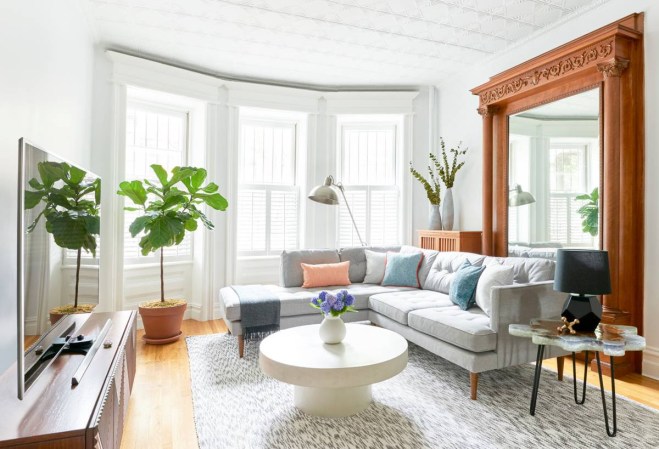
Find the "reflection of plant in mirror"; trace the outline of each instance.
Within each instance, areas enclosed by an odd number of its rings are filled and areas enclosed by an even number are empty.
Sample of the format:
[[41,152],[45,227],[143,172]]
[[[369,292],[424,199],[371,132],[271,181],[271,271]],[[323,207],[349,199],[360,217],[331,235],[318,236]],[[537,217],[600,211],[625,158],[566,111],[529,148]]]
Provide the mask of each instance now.
[[444,140],[440,136],[442,163],[439,162],[435,156],[431,154],[431,158],[438,172],[440,178],[446,187],[448,189],[452,188],[454,184],[456,174],[464,165],[465,161],[458,162],[459,156],[464,156],[467,152],[467,148],[461,149],[462,142],[459,142],[457,148],[450,148],[449,153],[453,154],[451,163],[449,164]]
[[78,301],[79,283],[82,249],[96,257],[97,237],[100,231],[100,222],[99,209],[101,198],[100,179],[96,178],[92,180],[86,179],[87,172],[66,163],[51,162],[47,161],[38,163],[38,168],[40,180],[33,178],[27,182],[33,191],[25,190],[25,210],[33,209],[41,203],[45,203],[44,207],[27,229],[28,234],[34,230],[42,216],[46,219],[45,229],[53,236],[55,243],[62,248],[77,250],[77,256],[73,313],[78,310]]
[[577,210],[582,219],[582,226],[583,232],[590,234],[592,236],[597,236],[599,229],[599,192],[597,187],[589,194],[585,194],[579,195],[574,199],[588,201]]

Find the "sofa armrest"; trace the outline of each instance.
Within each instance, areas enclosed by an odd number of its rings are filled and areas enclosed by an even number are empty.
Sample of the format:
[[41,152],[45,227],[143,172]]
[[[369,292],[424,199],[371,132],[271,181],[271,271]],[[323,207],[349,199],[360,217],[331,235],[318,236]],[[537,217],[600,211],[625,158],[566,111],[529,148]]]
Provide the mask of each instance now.
[[[491,328],[497,333],[497,346],[498,364],[500,368],[535,361],[537,347],[533,344],[531,339],[511,336],[508,331],[509,324],[528,324],[532,318],[559,318],[567,294],[553,290],[553,280],[535,283],[493,287],[491,292],[492,306],[492,313],[490,319]],[[558,348],[548,347],[544,358],[549,358],[568,354]]]

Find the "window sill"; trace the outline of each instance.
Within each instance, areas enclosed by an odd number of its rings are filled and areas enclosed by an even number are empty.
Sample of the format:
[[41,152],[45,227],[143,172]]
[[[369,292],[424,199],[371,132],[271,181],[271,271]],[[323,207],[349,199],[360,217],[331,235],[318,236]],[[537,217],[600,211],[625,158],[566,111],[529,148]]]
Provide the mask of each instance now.
[[[131,262],[133,263],[128,263],[124,264],[124,269],[127,270],[145,268],[160,268],[160,262],[137,263]],[[182,261],[165,261],[164,264],[165,267],[170,266],[179,266],[192,265],[194,260],[184,260]]]

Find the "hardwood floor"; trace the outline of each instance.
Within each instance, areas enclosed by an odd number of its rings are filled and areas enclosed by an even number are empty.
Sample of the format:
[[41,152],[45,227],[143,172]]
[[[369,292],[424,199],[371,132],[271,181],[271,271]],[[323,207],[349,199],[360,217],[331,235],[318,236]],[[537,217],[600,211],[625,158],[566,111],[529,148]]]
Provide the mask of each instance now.
[[[193,418],[188,356],[184,337],[172,344],[159,346],[144,344],[141,340],[144,331],[140,330],[138,334],[137,357],[137,369],[134,386],[130,400],[122,442],[121,449],[189,449],[198,448],[195,426]],[[182,330],[185,336],[227,332],[222,320],[201,322],[192,320],[184,320]]]
[[[137,359],[137,370],[134,387],[130,401],[121,449],[193,449],[198,447],[192,409],[189,368],[186,344],[183,338],[173,344],[160,346],[147,345],[138,340]],[[659,410],[659,381],[636,374],[630,374],[616,380],[616,393]],[[222,320],[203,322],[185,320],[182,329],[185,336],[227,332]],[[589,372],[589,383],[599,386],[596,373]],[[565,375],[571,375],[573,370],[569,358],[565,364]],[[553,359],[545,361],[544,365],[555,370],[557,362]],[[579,377],[583,375],[583,365],[577,364],[577,372]],[[610,389],[610,379],[606,376],[604,380],[606,388]],[[565,378],[566,388],[570,388],[571,379]],[[143,331],[138,331],[138,339],[142,337]]]

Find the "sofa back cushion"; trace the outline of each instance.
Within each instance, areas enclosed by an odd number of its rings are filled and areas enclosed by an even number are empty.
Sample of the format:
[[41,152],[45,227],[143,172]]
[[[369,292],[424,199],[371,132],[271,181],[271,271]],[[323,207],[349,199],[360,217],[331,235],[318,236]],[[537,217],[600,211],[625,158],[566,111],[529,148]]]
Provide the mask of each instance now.
[[366,273],[366,258],[364,250],[367,249],[373,251],[386,253],[390,251],[397,252],[400,250],[400,246],[383,246],[381,247],[376,246],[372,247],[357,247],[341,248],[338,254],[341,262],[350,261],[350,268],[349,275],[351,283],[363,283]]
[[302,263],[311,264],[315,264],[336,263],[340,262],[338,250],[332,250],[324,249],[322,250],[305,250],[283,251],[280,257],[280,283],[282,287],[301,287],[303,283],[303,271],[301,265]]
[[465,261],[468,260],[472,266],[482,266],[485,256],[472,253],[462,252],[439,252],[436,256],[435,260],[431,267],[422,288],[427,290],[431,290],[447,294],[449,293],[451,282],[455,274]]
[[497,263],[506,266],[513,266],[514,283],[519,284],[534,283],[552,280],[554,279],[555,265],[555,261],[542,258],[520,257],[486,257],[484,263],[486,266],[490,264]]

